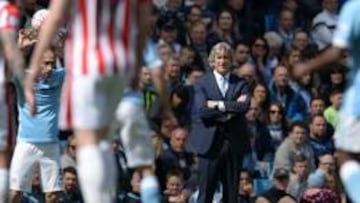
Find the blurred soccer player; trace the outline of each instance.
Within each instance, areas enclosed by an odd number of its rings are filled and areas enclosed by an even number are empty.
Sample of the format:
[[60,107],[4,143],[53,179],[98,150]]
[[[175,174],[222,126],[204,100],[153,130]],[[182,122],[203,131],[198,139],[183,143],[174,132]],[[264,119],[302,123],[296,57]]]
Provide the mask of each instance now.
[[81,187],[86,203],[108,203],[112,201],[115,188],[116,173],[114,159],[111,154],[109,145],[105,144],[100,145],[108,133],[110,123],[114,115],[115,110],[124,86],[131,81],[133,85],[137,84],[137,80],[132,80],[134,75],[138,75],[141,69],[141,65],[142,53],[148,31],[149,31],[147,23],[151,0],[113,0],[109,1],[97,0],[90,1],[84,0],[55,0],[51,2],[49,10],[50,14],[41,28],[39,40],[30,64],[31,71],[25,82],[25,92],[30,112],[36,113],[34,93],[32,88],[39,73],[39,65],[42,54],[49,45],[58,28],[62,25],[65,16],[70,16],[70,32],[66,43],[65,56],[65,65],[67,73],[60,116],[60,127],[65,128],[74,128],[78,147],[77,154],[79,177]]
[[[31,183],[36,163],[39,163],[42,189],[45,194],[45,199],[46,203],[52,203],[57,202],[57,196],[56,192],[61,191],[63,187],[62,184],[60,160],[61,155],[60,150],[60,145],[58,137],[59,132],[58,125],[58,117],[60,98],[60,94],[65,74],[64,68],[56,68],[56,59],[55,48],[51,48],[45,52],[41,62],[41,73],[35,87],[36,91],[38,113],[35,118],[31,116],[27,108],[21,84],[16,79],[15,81],[18,103],[19,119],[19,126],[17,136],[17,141],[11,162],[10,173],[10,203],[20,203],[22,192],[31,192]],[[30,55],[31,51],[25,54]]]
[[[142,177],[140,189],[142,202],[151,203],[160,203],[160,192],[159,185],[153,172],[153,168],[155,157],[154,147],[152,143],[152,132],[147,119],[144,107],[144,100],[142,92],[137,88],[132,87],[127,90],[118,107],[116,113],[116,117],[121,127],[120,135],[127,159],[127,163],[128,167],[138,170],[141,173]],[[162,117],[165,118],[171,119],[172,122],[176,122],[175,118],[170,110],[169,98],[166,91],[165,82],[162,73],[162,62],[157,53],[157,45],[149,40],[145,50],[144,56],[145,68],[149,69],[156,87],[159,94],[160,106]]]
[[5,61],[10,69],[16,72],[19,79],[22,80],[23,74],[22,67],[23,69],[23,62],[20,51],[17,46],[16,33],[20,14],[17,8],[6,1],[0,0],[0,42],[1,46],[0,57],[0,203],[6,202],[8,189],[8,168],[7,151],[8,133],[9,135],[8,117],[9,111],[7,101],[8,96],[6,89],[6,84]]
[[341,109],[339,123],[336,129],[335,136],[335,143],[337,150],[336,154],[338,163],[340,164],[340,174],[346,190],[351,198],[354,202],[360,202],[360,138],[359,134],[360,130],[360,95],[359,97],[360,86],[360,17],[358,13],[360,9],[360,1],[354,1],[356,0],[346,2],[341,11],[331,47],[318,57],[304,64],[299,64],[294,67],[294,75],[298,77],[308,72],[322,68],[324,65],[337,60],[343,55],[344,51],[349,51],[350,78],[351,84],[349,88],[346,91],[343,104]]

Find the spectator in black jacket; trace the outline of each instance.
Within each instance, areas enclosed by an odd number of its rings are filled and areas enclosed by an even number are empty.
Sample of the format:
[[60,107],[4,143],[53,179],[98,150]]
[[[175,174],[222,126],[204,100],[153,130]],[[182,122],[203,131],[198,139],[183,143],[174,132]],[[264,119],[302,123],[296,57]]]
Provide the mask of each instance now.
[[185,150],[185,145],[188,135],[188,131],[182,128],[177,128],[171,132],[170,143],[170,147],[163,152],[157,161],[157,173],[160,180],[161,185],[164,186],[165,184],[165,175],[170,171],[175,169],[180,170],[183,174],[185,181],[189,179],[191,175],[191,168],[193,164],[194,160],[193,155]]

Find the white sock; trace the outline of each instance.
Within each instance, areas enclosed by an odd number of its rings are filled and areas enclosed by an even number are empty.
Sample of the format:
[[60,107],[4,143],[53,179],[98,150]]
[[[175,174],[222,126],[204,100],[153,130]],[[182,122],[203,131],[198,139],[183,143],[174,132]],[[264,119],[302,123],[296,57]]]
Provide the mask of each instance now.
[[349,161],[345,163],[341,166],[340,172],[340,176],[342,180],[347,193],[351,199],[352,201],[357,203],[360,202],[360,166],[358,162],[353,161]]
[[160,203],[160,191],[158,182],[155,176],[151,175],[147,176],[146,176],[142,179],[140,187],[141,194],[141,198],[142,202],[151,203]]
[[106,194],[103,187],[104,181],[106,177],[106,167],[102,158],[102,154],[100,149],[97,145],[90,146],[80,147],[77,153],[78,168],[80,184],[83,196],[86,203],[110,203],[111,199]]
[[104,181],[104,185],[102,187],[116,195],[117,174],[118,171],[117,170],[116,164],[115,157],[111,150],[111,147],[109,143],[105,141],[102,141],[99,146],[101,151],[102,156],[102,160],[103,160],[106,167],[106,176]]
[[8,177],[9,179],[9,174],[8,170],[4,168],[0,168],[0,203],[5,203],[8,197],[9,186]]

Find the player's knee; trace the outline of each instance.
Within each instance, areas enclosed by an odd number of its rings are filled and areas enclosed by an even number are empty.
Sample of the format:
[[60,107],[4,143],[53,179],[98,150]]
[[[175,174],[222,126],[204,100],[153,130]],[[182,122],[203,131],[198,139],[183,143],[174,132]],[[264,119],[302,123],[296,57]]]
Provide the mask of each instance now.
[[46,203],[56,203],[58,199],[57,193],[55,192],[48,192],[50,193],[45,193],[45,197]]

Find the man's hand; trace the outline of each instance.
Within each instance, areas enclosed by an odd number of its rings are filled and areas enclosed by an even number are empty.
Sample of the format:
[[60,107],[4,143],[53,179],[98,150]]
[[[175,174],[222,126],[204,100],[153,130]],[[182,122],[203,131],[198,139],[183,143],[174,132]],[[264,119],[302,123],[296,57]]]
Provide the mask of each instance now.
[[247,95],[241,95],[237,98],[236,102],[241,103],[246,101],[247,99]]
[[26,103],[28,106],[28,108],[30,115],[34,116],[35,115],[37,110],[36,107],[36,102],[34,88],[36,79],[36,75],[31,73],[29,73],[25,79],[24,86],[24,88],[23,86],[26,102]]
[[29,47],[33,45],[38,41],[37,38],[35,31],[29,30],[25,30],[23,29],[19,31],[18,41],[18,45],[20,49],[20,50],[24,50]]
[[208,100],[207,103],[207,107],[211,109],[216,109],[214,108],[218,107],[219,101],[212,100]]

